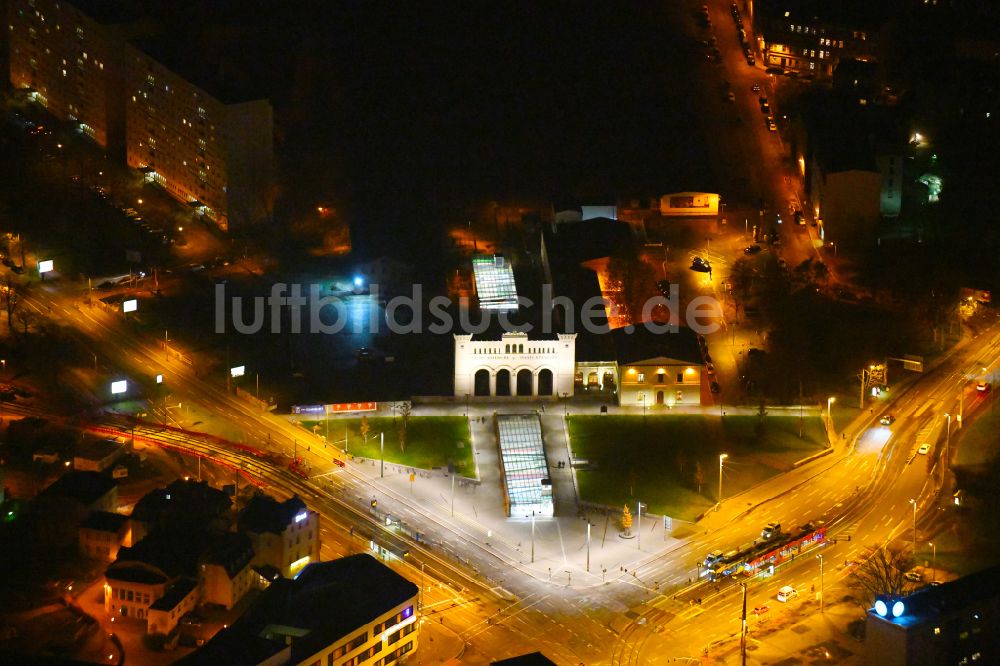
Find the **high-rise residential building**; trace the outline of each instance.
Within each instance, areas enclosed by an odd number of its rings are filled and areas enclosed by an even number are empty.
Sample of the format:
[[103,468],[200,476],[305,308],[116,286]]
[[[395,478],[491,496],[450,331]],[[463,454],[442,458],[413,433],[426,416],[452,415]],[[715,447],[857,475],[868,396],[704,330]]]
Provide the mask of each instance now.
[[190,47],[162,42],[136,42],[125,46],[126,116],[126,151],[128,165],[144,172],[149,180],[159,183],[173,196],[215,221],[223,230],[268,219],[271,213],[271,187],[273,148],[273,112],[270,100],[247,89],[224,67],[197,58]]
[[103,148],[118,148],[124,139],[124,108],[120,57],[122,40],[136,36],[143,31],[123,1],[75,0],[72,4],[63,0],[7,0],[10,80],[13,87],[28,90],[30,95],[58,119],[78,123],[81,130]]

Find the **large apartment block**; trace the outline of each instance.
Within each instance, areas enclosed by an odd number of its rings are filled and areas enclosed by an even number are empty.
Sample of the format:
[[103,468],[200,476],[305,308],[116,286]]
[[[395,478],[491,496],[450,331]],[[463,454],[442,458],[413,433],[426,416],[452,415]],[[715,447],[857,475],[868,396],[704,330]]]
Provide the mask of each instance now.
[[104,149],[124,150],[127,163],[196,211],[215,221],[223,229],[268,219],[272,209],[273,109],[266,96],[247,91],[236,79],[253,80],[245,65],[225,62],[232,56],[221,43],[222,54],[209,54],[203,38],[175,38],[172,43],[150,39],[158,32],[153,22],[131,16],[128,2],[107,0],[8,0],[7,9],[11,84],[25,91],[58,119],[73,122]]
[[73,4],[60,0],[7,0],[10,80],[14,88],[24,89],[58,119],[78,123],[81,130],[104,148],[120,145],[124,135],[124,108],[120,66],[121,40],[128,37],[130,20],[119,3],[78,0]]
[[161,44],[138,43],[125,46],[126,114],[126,151],[128,165],[147,174],[147,178],[160,184],[174,197],[203,213],[227,231],[232,224],[245,224],[267,219],[271,210],[271,190],[273,109],[268,99],[251,95],[206,71],[180,73],[167,63],[183,60],[194,70],[188,57],[174,58]]

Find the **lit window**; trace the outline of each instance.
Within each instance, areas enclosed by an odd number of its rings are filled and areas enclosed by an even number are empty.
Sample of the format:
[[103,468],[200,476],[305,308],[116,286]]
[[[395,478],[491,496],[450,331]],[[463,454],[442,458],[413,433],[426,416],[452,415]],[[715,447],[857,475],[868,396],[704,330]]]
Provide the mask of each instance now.
[[935,627],[934,630],[934,635],[940,635],[941,632],[940,627]]
[[637,380],[639,382],[643,382],[644,380],[644,373],[638,373]]

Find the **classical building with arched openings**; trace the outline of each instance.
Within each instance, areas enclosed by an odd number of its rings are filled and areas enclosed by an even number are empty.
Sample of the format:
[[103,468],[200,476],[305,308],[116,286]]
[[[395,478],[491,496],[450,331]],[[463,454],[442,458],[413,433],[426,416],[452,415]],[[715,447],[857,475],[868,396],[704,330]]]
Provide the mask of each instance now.
[[525,332],[503,333],[500,340],[473,340],[473,335],[455,335],[455,372],[454,381],[455,395],[459,397],[556,397],[574,394],[575,356],[576,334],[558,334],[555,339],[532,340]]

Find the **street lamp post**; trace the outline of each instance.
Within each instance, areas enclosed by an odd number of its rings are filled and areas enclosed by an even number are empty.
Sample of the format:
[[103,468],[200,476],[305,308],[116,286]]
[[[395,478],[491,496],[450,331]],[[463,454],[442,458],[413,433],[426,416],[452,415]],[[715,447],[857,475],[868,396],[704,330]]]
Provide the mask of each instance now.
[[836,400],[835,396],[830,396],[827,400],[827,412],[828,428],[832,430],[832,405]]
[[916,540],[916,514],[917,504],[916,499],[910,499],[909,501],[912,506],[912,545],[914,556],[915,558],[916,554],[915,542]]
[[384,478],[384,432],[380,432],[380,478]]
[[932,577],[931,575],[932,583],[936,578],[936,544],[930,541],[929,544],[932,548]]
[[719,457],[719,473],[718,492],[717,511],[721,509],[722,495],[722,483],[723,463],[726,458],[728,458],[728,454],[722,453]]
[[586,570],[589,574],[590,564],[590,555],[591,533],[591,524],[588,518],[587,533],[587,549]]
[[641,513],[643,505],[641,502],[637,502],[637,546],[640,551],[641,549]]
[[824,558],[823,554],[818,554],[816,557],[819,559],[820,563],[821,585],[820,590],[820,608],[822,614],[824,611]]
[[535,555],[535,516],[533,512],[531,519],[531,563],[534,563]]

